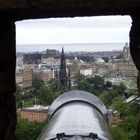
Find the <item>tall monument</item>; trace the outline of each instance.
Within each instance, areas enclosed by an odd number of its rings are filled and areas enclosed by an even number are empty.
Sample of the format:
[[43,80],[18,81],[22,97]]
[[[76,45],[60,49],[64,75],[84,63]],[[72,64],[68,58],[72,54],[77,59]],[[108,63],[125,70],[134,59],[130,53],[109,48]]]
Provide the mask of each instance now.
[[59,76],[60,82],[63,88],[63,91],[66,91],[70,89],[70,84],[71,86],[70,81],[70,75],[71,74],[67,75],[66,67],[65,56],[63,46],[62,49],[60,61],[60,69]]

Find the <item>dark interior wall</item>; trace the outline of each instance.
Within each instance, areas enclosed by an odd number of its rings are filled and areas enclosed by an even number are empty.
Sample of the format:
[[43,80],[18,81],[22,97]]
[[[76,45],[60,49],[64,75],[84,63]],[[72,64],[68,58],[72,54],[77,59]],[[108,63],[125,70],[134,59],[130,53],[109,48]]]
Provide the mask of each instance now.
[[96,16],[103,15],[129,15],[138,14],[140,10],[140,1],[138,0],[1,0],[0,3],[0,15],[4,16],[2,15],[8,16],[11,18],[15,18],[15,20],[19,20],[31,18],[35,18],[54,17],[65,17],[84,16],[93,16],[98,15]]
[[14,133],[16,125],[16,112],[15,99],[14,94],[16,86],[15,85],[15,70],[16,60],[15,41],[15,26],[14,21],[10,20],[7,18],[1,18],[0,21],[0,140],[6,139],[9,140],[13,138],[14,138]]
[[[112,15],[130,15],[132,19],[132,25],[130,33],[130,48],[131,54],[135,64],[140,72],[140,18],[139,14],[140,10],[140,0],[0,0],[0,139],[9,140],[15,140],[14,133],[16,125],[16,116],[15,99],[14,95],[15,89],[15,66],[16,62],[15,39],[15,24],[14,22],[19,20],[26,19],[38,18],[59,17],[66,17],[85,16],[89,16]],[[139,94],[140,92],[140,73],[138,76],[138,82]],[[138,133],[140,130],[140,124],[138,124]]]
[[138,70],[137,84],[139,96],[140,94],[140,16],[131,16],[132,18],[132,24],[130,32],[130,52],[135,65],[136,65],[136,66]]

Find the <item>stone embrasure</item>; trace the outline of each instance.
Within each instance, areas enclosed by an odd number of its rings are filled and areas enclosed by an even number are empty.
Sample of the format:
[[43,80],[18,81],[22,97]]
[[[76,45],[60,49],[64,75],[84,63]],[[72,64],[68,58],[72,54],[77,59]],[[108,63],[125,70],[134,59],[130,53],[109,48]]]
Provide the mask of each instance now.
[[[16,62],[15,39],[15,26],[14,21],[25,19],[37,18],[60,17],[90,16],[111,15],[130,15],[132,18],[132,26],[130,34],[130,49],[133,60],[136,66],[139,71],[138,82],[139,94],[140,92],[140,15],[139,17],[140,9],[140,0],[0,0],[0,21],[1,19],[0,26],[0,44],[1,42],[0,51],[0,108],[0,139],[7,140],[14,140],[14,133],[16,126],[16,110],[14,93],[15,89],[15,66]],[[139,136],[140,128],[140,123],[138,123],[137,131],[138,135],[138,140],[140,139],[140,134]]]

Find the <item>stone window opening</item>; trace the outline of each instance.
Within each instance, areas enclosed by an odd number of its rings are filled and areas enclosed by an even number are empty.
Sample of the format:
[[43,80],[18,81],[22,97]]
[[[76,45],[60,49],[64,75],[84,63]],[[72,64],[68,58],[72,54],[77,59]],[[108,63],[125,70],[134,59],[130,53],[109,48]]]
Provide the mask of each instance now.
[[[0,31],[1,35],[0,40],[1,44],[0,51],[0,60],[1,64],[0,73],[0,122],[0,139],[9,140],[14,140],[15,138],[14,134],[16,126],[16,113],[15,100],[14,93],[16,88],[15,83],[15,77],[16,55],[15,22],[24,19],[37,18],[60,17],[90,16],[111,15],[130,15],[132,19],[132,26],[130,32],[130,52],[133,60],[138,70],[140,71],[140,47],[139,49],[140,43],[140,15],[139,17],[140,1],[138,0],[133,1],[131,0],[120,1],[116,0],[112,1],[108,0],[103,0],[105,1],[99,0],[90,1],[84,0],[79,1],[71,0],[66,1],[64,0],[49,0],[33,1],[29,2],[27,1],[9,0],[5,0],[7,1],[2,0],[0,3],[0,16],[1,20],[0,25]],[[137,83],[140,94],[140,73],[138,73],[138,78]],[[138,136],[138,140],[140,139],[140,124],[139,122],[137,131]]]

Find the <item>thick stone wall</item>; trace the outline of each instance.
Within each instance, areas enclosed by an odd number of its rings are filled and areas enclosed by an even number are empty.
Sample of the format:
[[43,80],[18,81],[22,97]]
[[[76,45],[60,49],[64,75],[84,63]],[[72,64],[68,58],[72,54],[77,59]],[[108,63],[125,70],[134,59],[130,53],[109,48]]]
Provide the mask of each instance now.
[[51,7],[60,8],[66,8],[73,7],[71,8],[77,7],[84,8],[88,7],[88,8],[92,7],[93,9],[97,8],[102,9],[109,7],[109,9],[119,8],[122,9],[125,7],[125,9],[130,9],[135,8],[133,9],[139,8],[140,1],[138,0],[105,0],[76,0],[78,1],[72,0],[39,0],[1,0],[0,3],[0,9],[5,10],[9,9],[13,9],[18,8],[16,9],[23,8],[33,8],[31,7],[38,8],[53,8]]
[[130,52],[135,65],[139,72],[138,73],[138,78],[137,83],[139,91],[139,95],[140,93],[140,16],[132,16],[132,25],[130,33]]
[[[14,139],[14,133],[16,125],[16,112],[14,92],[15,90],[15,65],[16,61],[15,56],[16,51],[15,50],[15,28],[14,21],[25,19],[33,18],[64,17],[87,16],[113,15],[130,15],[133,19],[130,35],[130,51],[134,62],[138,70],[140,71],[140,20],[140,16],[138,16],[140,12],[140,0],[0,0],[0,139],[5,140],[10,140]],[[139,73],[138,80],[138,84],[139,92],[140,94],[140,72]],[[137,132],[140,132],[140,123],[139,123]],[[138,140],[140,139],[139,133],[138,135]]]
[[15,91],[15,70],[16,60],[15,41],[15,26],[14,22],[8,19],[5,19],[1,18],[0,25],[0,140],[14,140],[14,133],[16,126],[16,110],[14,93]]
[[[140,95],[140,16],[132,16],[132,25],[130,33],[130,52],[133,60],[138,70],[137,86],[138,87],[139,97]],[[140,129],[140,120],[137,126],[137,140],[139,140],[140,138],[140,133],[139,135]]]
[[0,14],[14,18],[15,20],[19,20],[31,18],[35,18],[52,17],[65,17],[70,16],[68,17],[81,16],[86,16],[113,15],[128,15],[139,14],[140,8],[140,1],[138,0],[1,0],[0,3]]
[[42,122],[46,120],[47,120],[48,116],[48,111],[46,110],[34,110],[22,109],[18,111],[18,114],[23,118],[25,118],[29,120],[27,121],[34,122],[32,121]]

